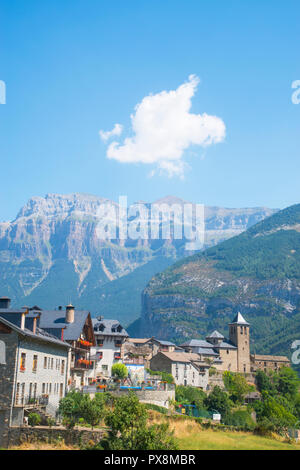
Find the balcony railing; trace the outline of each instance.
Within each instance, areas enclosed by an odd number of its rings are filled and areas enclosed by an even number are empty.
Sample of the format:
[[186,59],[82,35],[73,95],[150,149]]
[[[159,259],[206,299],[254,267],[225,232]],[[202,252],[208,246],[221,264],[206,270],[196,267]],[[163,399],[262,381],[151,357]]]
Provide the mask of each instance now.
[[72,367],[74,368],[83,369],[92,369],[93,367],[93,361],[81,359],[80,359],[76,361],[75,362]]
[[23,406],[35,408],[37,405],[44,406],[48,405],[49,401],[49,395],[47,394],[42,395],[36,397],[28,395],[24,396],[20,395],[17,394],[15,398],[15,406]]
[[88,341],[84,340],[78,340],[77,342],[76,340],[75,346],[78,350],[79,349],[89,350],[92,345],[92,343]]

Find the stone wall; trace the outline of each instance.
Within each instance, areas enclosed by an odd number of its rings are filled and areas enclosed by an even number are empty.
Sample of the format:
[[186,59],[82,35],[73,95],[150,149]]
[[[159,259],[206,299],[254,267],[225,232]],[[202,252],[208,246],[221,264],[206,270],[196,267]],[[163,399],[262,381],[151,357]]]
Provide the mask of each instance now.
[[[175,400],[175,389],[173,390],[168,390],[164,391],[160,390],[132,390],[137,396],[140,402],[144,403],[153,404],[167,408],[169,408],[169,400]],[[129,392],[126,390],[119,390],[111,393],[117,396],[123,396]]]
[[8,428],[11,416],[10,413],[13,395],[14,380],[16,364],[16,348],[18,340],[17,334],[9,328],[2,325],[0,332],[0,339],[2,346],[2,351],[0,367],[0,447],[3,446],[3,437]]
[[4,436],[4,440],[2,447],[8,448],[13,446],[17,446],[25,442],[34,442],[38,441],[43,442],[48,442],[62,440],[68,445],[83,446],[91,442],[97,443],[102,439],[106,432],[105,429],[92,429],[82,428],[70,430],[62,427],[54,427],[52,428],[39,426],[37,427],[12,427],[7,430]]

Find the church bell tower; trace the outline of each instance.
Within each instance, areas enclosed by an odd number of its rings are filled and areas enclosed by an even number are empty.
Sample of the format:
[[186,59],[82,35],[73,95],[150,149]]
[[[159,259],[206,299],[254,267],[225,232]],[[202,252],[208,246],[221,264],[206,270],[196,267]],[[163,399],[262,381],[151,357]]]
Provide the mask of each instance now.
[[243,317],[239,311],[231,323],[229,323],[229,338],[232,343],[237,347],[237,371],[241,373],[250,373],[250,325]]

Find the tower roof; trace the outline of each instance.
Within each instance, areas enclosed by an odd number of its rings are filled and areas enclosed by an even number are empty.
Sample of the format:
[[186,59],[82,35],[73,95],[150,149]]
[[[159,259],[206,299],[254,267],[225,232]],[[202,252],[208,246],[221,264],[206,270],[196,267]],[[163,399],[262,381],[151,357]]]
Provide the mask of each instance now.
[[209,335],[205,337],[208,339],[209,338],[213,338],[224,339],[224,336],[216,330],[214,331]]
[[234,324],[249,325],[249,324],[243,317],[240,312],[238,312],[231,323],[229,324]]

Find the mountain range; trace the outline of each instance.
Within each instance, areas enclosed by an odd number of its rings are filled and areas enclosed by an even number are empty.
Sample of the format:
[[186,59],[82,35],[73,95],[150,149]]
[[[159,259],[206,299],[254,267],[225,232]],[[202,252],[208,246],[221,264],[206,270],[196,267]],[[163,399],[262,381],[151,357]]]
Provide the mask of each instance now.
[[[191,253],[185,250],[185,239],[176,239],[172,236],[168,239],[142,240],[120,239],[118,225],[116,235],[105,239],[99,238],[97,228],[99,221],[99,210],[109,203],[119,213],[120,207],[116,202],[96,196],[76,193],[70,195],[48,194],[44,197],[32,197],[19,212],[13,221],[0,223],[0,294],[10,296],[16,305],[38,305],[44,308],[52,308],[72,302],[77,308],[89,309],[94,316],[100,314],[119,319],[126,326],[139,317],[141,310],[141,293],[153,276]],[[205,232],[204,249],[239,234],[258,222],[275,213],[277,209],[259,208],[233,209],[205,206]],[[188,202],[169,195],[155,202],[169,206],[173,204],[183,205]],[[135,221],[139,216],[131,216],[131,221]],[[160,228],[164,223],[163,215]]]

